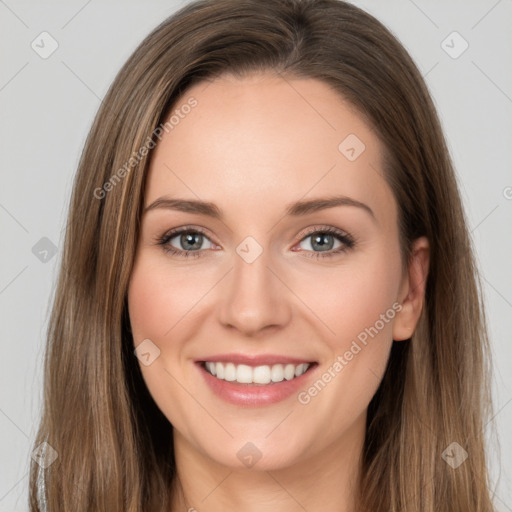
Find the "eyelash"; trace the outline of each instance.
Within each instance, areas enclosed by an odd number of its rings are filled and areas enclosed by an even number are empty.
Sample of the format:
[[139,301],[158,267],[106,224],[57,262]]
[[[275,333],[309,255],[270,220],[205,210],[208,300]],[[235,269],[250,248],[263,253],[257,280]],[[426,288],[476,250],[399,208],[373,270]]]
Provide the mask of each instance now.
[[[336,228],[330,227],[322,227],[314,226],[304,233],[298,243],[300,243],[305,239],[314,234],[325,234],[332,235],[340,241],[343,245],[337,249],[326,252],[305,251],[308,257],[317,259],[330,258],[347,251],[355,246],[355,241],[350,235]],[[193,251],[185,251],[177,249],[169,244],[169,241],[177,236],[185,233],[190,234],[200,234],[209,239],[205,231],[199,228],[185,227],[167,232],[162,236],[157,238],[156,243],[162,247],[164,251],[173,255],[180,257],[200,257],[203,250]]]

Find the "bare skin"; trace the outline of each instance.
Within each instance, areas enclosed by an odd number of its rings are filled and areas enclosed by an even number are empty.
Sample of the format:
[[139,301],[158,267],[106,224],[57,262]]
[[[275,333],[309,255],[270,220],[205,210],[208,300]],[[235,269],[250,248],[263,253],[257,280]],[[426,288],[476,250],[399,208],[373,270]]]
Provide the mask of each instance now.
[[[407,271],[403,271],[399,244],[396,201],[382,174],[382,146],[379,138],[353,109],[323,82],[259,74],[241,79],[226,76],[187,89],[181,104],[193,96],[199,104],[155,147],[147,181],[145,207],[164,197],[213,202],[223,214],[223,219],[168,208],[161,202],[144,212],[137,254],[129,289],[129,309],[135,347],[148,338],[161,352],[150,366],[141,365],[142,375],[155,402],[173,425],[178,478],[172,511],[289,511],[356,512],[356,493],[368,405],[382,378],[393,341],[409,339],[416,326],[424,300],[424,284],[428,269],[428,240],[416,239]],[[212,391],[197,363],[215,354],[282,355],[314,362],[298,391],[274,403],[258,406],[237,406]],[[347,196],[352,202],[299,215],[287,215],[287,207],[294,202],[334,196]],[[187,246],[179,234],[158,243],[172,228],[201,229]],[[352,152],[338,146],[352,133],[366,146]],[[356,351],[352,342],[372,325],[378,332]],[[236,251],[242,247],[254,255],[259,244],[262,252],[250,264]],[[247,452],[259,460],[252,465],[239,455]],[[340,354],[345,362],[339,371],[332,367]],[[190,253],[188,257],[167,252],[168,247]],[[327,228],[335,228],[344,238],[321,231]],[[325,385],[315,392],[309,390],[320,379]],[[314,240],[322,232],[324,246]],[[258,243],[246,246],[248,236]]]

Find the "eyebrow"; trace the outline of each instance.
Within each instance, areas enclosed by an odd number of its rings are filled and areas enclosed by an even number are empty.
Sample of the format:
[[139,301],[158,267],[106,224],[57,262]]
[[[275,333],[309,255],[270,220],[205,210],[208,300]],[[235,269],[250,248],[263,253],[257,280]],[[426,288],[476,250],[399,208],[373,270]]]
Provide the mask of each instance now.
[[[330,196],[332,197],[319,198],[294,202],[286,206],[285,215],[297,217],[306,215],[326,209],[341,206],[348,206],[360,208],[369,214],[376,221],[374,211],[366,204],[346,196]],[[208,216],[220,220],[224,218],[222,211],[214,203],[198,200],[174,198],[161,197],[149,205],[144,209],[143,214],[154,209],[169,209]]]

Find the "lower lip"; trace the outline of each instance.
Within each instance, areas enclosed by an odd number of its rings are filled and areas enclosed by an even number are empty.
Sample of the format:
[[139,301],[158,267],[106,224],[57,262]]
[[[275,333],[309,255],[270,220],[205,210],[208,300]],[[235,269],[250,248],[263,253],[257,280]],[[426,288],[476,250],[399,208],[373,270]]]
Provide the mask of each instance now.
[[227,402],[239,406],[256,407],[274,404],[282,401],[299,392],[300,389],[304,387],[306,381],[314,370],[317,365],[313,363],[304,374],[289,381],[285,380],[277,383],[270,383],[265,385],[255,384],[242,384],[235,381],[229,381],[218,379],[210,374],[201,363],[197,363],[198,367],[206,382],[213,392],[222,399]]

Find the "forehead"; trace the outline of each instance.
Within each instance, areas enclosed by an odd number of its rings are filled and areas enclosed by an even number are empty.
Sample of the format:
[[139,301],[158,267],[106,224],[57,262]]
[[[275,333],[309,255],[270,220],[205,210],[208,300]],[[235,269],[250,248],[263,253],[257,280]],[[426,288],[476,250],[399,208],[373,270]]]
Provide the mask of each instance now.
[[[267,74],[254,74],[244,78],[223,76],[210,82],[201,82],[188,89],[176,103],[168,119],[174,115],[173,128],[161,138],[152,157],[147,183],[146,202],[150,202],[163,195],[209,200],[247,211],[253,206],[262,215],[261,205],[289,203],[299,199],[341,194],[374,203],[377,210],[394,201],[391,192],[382,175],[382,145],[377,136],[353,107],[325,83],[314,79],[299,79]],[[192,109],[180,108],[193,100],[198,104]]]

